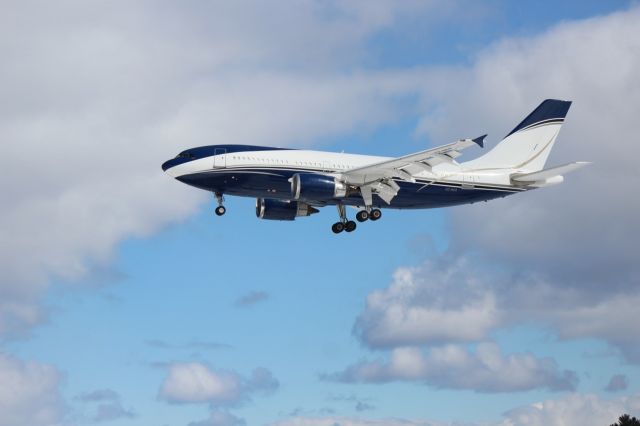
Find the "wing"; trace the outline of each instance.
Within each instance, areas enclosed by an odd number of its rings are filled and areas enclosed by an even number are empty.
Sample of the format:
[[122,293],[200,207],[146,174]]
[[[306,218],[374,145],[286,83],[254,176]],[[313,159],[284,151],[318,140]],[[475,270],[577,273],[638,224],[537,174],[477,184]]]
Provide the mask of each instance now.
[[473,139],[462,139],[449,144],[385,161],[345,171],[341,175],[342,180],[348,184],[360,187],[361,192],[366,205],[371,205],[371,193],[378,194],[388,205],[400,188],[393,178],[398,178],[405,181],[416,182],[413,175],[424,171],[431,172],[434,166],[444,163],[456,164],[455,159],[461,155],[461,150],[477,144],[483,148],[483,142],[486,135]]

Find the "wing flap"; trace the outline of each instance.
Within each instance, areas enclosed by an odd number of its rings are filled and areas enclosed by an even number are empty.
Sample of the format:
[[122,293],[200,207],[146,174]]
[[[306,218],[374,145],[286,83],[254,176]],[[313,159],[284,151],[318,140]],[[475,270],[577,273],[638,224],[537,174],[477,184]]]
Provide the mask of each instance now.
[[451,163],[455,164],[455,158],[459,157],[463,149],[476,145],[482,146],[483,137],[472,139],[462,139],[452,143],[400,157],[345,171],[342,174],[343,179],[348,183],[355,184],[364,184],[387,178],[399,178],[411,182],[415,181],[413,174],[423,171],[431,172],[432,168],[439,164],[446,163]]

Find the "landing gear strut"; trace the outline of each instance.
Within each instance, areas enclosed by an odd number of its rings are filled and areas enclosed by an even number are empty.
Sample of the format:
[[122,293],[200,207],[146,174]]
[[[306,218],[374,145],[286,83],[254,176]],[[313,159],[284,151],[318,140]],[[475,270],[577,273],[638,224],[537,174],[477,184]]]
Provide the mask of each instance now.
[[340,217],[340,221],[333,224],[332,227],[332,231],[337,234],[344,230],[348,232],[353,232],[356,228],[356,223],[347,219],[346,214],[345,206],[342,204],[338,204],[337,206]]
[[356,214],[356,218],[359,222],[363,222],[370,219],[370,220],[375,221],[381,217],[382,213],[379,209],[372,208],[373,198],[372,190],[370,186],[365,185],[360,187],[360,192],[365,205],[365,209],[360,211]]
[[215,212],[216,216],[221,216],[225,214],[226,213],[226,209],[223,204],[224,200],[223,194],[219,192],[215,192],[214,194],[218,203],[218,207],[216,207]]

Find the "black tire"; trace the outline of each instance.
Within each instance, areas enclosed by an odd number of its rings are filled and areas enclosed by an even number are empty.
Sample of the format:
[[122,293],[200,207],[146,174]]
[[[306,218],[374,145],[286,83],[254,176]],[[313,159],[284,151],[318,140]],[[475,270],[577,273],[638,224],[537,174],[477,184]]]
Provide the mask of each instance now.
[[331,230],[336,234],[340,233],[345,229],[345,225],[341,222],[337,222],[333,224]]
[[223,206],[218,206],[215,210],[215,214],[218,216],[223,216],[226,212],[226,208]]
[[359,211],[356,215],[356,220],[359,222],[364,222],[369,219],[369,213],[365,210],[361,210],[363,211]]
[[356,222],[352,221],[348,221],[345,225],[345,230],[348,232],[353,232],[356,228],[357,227]]
[[377,209],[373,209],[370,214],[370,219],[373,221],[375,221],[381,218],[382,214],[381,210]]

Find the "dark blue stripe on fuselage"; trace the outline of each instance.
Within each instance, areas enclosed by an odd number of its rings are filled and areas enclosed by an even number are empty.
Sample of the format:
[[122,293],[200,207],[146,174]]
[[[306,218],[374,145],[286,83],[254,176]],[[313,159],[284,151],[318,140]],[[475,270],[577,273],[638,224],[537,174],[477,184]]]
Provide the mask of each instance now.
[[191,148],[181,152],[178,156],[167,161],[162,164],[163,172],[170,168],[187,162],[220,154],[225,153],[227,154],[241,152],[293,150],[290,148],[283,148],[247,145],[234,145],[226,144],[224,145],[213,145]]
[[[256,198],[291,199],[291,183],[287,180],[296,173],[305,172],[322,172],[318,170],[300,170],[280,168],[253,168],[246,167],[234,169],[221,168],[183,176],[176,178],[182,182],[204,190],[232,195]],[[380,197],[374,196],[374,206],[379,207],[404,209],[413,208],[430,208],[443,207],[489,200],[509,195],[520,190],[506,187],[502,189],[486,187],[482,189],[458,183],[435,183],[428,186],[428,182],[420,182],[414,183],[402,181],[397,181],[401,189],[389,206]],[[349,205],[363,205],[361,195],[357,191],[345,198],[325,200],[313,200],[315,205],[335,204],[339,202]]]

